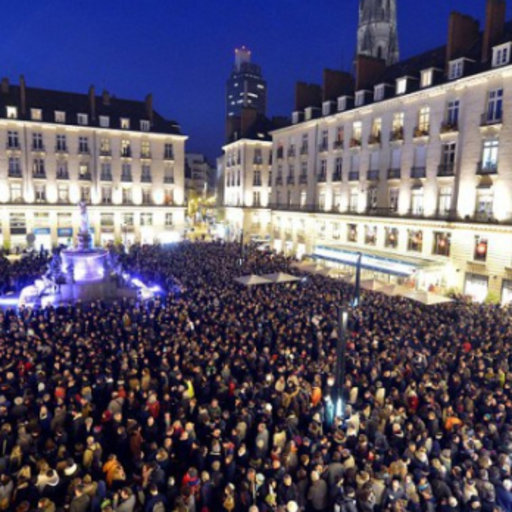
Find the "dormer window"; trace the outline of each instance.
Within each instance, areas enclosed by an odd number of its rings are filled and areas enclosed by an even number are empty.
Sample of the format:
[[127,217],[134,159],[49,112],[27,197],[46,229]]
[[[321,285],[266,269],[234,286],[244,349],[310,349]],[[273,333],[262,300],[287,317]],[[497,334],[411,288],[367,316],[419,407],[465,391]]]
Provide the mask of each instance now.
[[121,129],[130,129],[130,122],[129,118],[121,118],[120,121],[120,125]]
[[16,106],[7,106],[6,109],[6,114],[7,118],[12,119],[17,119],[18,115],[18,110]]
[[140,120],[140,130],[143,131],[148,132],[150,129],[150,121],[148,120]]
[[357,107],[361,106],[365,104],[365,97],[366,91],[362,90],[363,91],[357,91],[355,95],[355,106]]
[[322,115],[325,116],[332,114],[331,113],[331,108],[332,102],[330,101],[324,101],[322,105]]
[[510,42],[494,47],[493,50],[492,66],[497,67],[509,64],[510,60],[511,51],[511,47],[512,43]]
[[83,113],[79,113],[78,115],[77,113],[77,124],[82,125],[87,125],[88,123],[88,115]]
[[31,119],[39,121],[42,120],[42,110],[40,109],[31,108]]
[[339,97],[337,101],[337,109],[339,112],[347,110],[348,106],[348,97],[346,96],[341,96],[343,97]]
[[433,69],[426,69],[421,72],[421,83],[420,81],[421,88],[430,87],[433,83]]
[[60,123],[65,123],[66,121],[66,113],[63,111],[56,111],[54,112],[55,118],[55,122]]
[[381,101],[384,99],[385,95],[385,84],[380,84],[374,87],[374,101]]
[[403,77],[396,80],[396,94],[398,95],[405,94],[407,90],[407,77]]
[[99,116],[99,121],[100,127],[104,128],[108,128],[109,126],[109,116],[107,116],[101,115],[103,116]]
[[462,77],[464,72],[464,58],[459,58],[461,59],[454,60],[449,63],[449,70],[448,77],[450,80],[454,80]]

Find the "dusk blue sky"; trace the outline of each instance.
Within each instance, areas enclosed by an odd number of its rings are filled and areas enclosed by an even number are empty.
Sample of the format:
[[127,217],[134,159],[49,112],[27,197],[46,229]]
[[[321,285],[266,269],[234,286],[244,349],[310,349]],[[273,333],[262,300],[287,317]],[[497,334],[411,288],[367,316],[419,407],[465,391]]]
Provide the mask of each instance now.
[[[186,150],[204,152],[212,161],[220,153],[224,138],[225,83],[232,67],[235,47],[245,44],[253,51],[253,61],[261,65],[268,84],[268,115],[290,115],[293,108],[294,84],[298,80],[320,82],[323,68],[350,69],[355,49],[357,21],[357,0],[196,0],[21,0],[14,2],[0,1],[2,8],[2,36],[0,40],[0,74],[17,83],[20,74],[24,74],[28,85],[52,89],[86,92],[90,84],[95,84],[98,94],[104,88],[119,97],[142,99],[149,92],[153,92],[155,108],[166,117],[177,120],[189,138]],[[445,43],[449,11],[458,10],[484,20],[485,0],[398,0],[398,23],[401,57],[407,57]],[[507,19],[512,18],[512,2],[508,1]]]

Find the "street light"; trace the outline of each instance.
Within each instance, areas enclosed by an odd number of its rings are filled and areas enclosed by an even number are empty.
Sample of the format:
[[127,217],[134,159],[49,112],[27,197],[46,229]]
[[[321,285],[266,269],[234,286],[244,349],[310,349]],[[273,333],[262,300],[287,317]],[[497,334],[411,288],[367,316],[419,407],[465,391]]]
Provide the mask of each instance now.
[[356,269],[355,284],[354,295],[352,303],[352,307],[358,307],[360,304],[360,287],[361,267],[362,253],[358,251],[357,256]]
[[242,266],[243,262],[244,253],[243,248],[243,241],[244,237],[243,232],[243,228],[242,228],[240,236],[240,252],[239,261],[239,265]]
[[345,372],[346,364],[346,334],[348,318],[348,312],[340,306],[337,310],[338,319],[337,332],[336,357],[336,392],[335,415],[342,418],[344,417],[344,406],[343,402],[344,392]]

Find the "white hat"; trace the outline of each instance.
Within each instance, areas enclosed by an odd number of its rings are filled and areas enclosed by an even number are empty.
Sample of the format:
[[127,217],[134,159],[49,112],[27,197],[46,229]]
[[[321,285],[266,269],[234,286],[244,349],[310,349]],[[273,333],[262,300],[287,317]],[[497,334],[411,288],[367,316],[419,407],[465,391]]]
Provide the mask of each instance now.
[[297,503],[294,501],[289,501],[286,506],[286,511],[289,512],[298,512],[299,508]]

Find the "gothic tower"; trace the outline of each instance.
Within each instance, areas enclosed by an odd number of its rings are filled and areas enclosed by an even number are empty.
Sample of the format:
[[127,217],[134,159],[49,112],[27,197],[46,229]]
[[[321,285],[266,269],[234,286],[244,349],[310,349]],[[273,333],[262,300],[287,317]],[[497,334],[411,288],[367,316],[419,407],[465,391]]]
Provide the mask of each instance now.
[[357,50],[358,54],[368,55],[384,59],[388,65],[395,63],[399,60],[399,49],[397,31],[396,0],[359,0],[359,18]]

